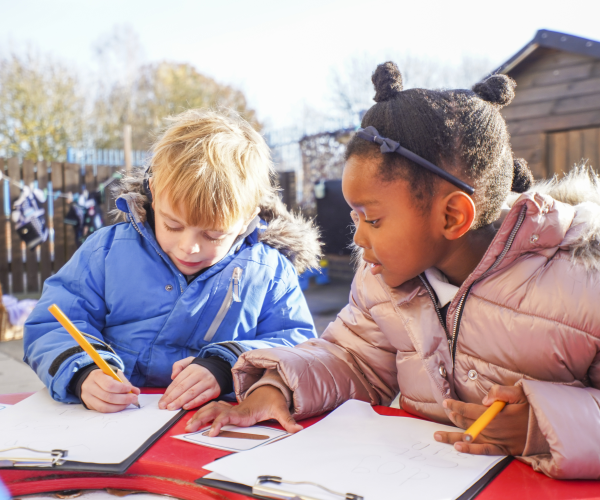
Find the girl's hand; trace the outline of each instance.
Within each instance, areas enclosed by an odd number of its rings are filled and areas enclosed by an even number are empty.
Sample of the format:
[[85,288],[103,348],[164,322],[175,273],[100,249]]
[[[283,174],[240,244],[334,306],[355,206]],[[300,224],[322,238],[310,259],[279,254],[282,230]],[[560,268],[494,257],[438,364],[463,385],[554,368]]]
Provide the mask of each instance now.
[[287,432],[294,433],[304,428],[293,419],[290,413],[284,395],[275,387],[266,385],[258,388],[240,404],[236,406],[223,402],[213,402],[197,411],[193,417],[187,422],[185,432],[194,432],[208,423],[213,422],[208,436],[214,437],[218,435],[222,427],[229,424],[245,427],[251,426],[261,421],[272,419],[277,420]]
[[164,394],[159,401],[159,409],[177,410],[183,407],[186,410],[197,407],[219,396],[221,391],[216,379],[208,369],[196,364],[191,364],[195,357],[188,357],[173,364],[172,378],[173,382],[169,385]]
[[445,432],[439,431],[434,434],[435,439],[440,442],[454,444],[454,448],[459,452],[480,455],[508,455],[519,456],[523,453],[526,442],[529,419],[529,404],[521,387],[494,385],[488,394],[482,401],[483,405],[470,404],[450,399],[444,401],[444,408],[450,410],[448,415],[452,422],[458,427],[466,429],[495,401],[504,401],[508,403],[504,408],[472,443],[462,442],[463,434],[456,432]]
[[125,382],[122,383],[105,374],[99,369],[92,370],[84,381],[81,387],[81,399],[88,408],[103,413],[111,413],[118,412],[128,407],[130,404],[137,403],[137,397],[140,393],[140,389],[135,387],[131,384],[120,370],[118,372],[119,377]]

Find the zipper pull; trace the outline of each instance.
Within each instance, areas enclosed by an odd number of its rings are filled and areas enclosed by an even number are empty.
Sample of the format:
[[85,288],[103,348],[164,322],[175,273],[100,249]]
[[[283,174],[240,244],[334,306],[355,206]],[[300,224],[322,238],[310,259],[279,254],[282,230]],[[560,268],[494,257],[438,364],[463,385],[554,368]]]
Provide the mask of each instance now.
[[232,279],[233,277],[233,295],[232,297],[234,302],[241,302],[241,300],[239,296],[239,280],[242,274],[243,270],[240,268],[236,267],[233,272]]

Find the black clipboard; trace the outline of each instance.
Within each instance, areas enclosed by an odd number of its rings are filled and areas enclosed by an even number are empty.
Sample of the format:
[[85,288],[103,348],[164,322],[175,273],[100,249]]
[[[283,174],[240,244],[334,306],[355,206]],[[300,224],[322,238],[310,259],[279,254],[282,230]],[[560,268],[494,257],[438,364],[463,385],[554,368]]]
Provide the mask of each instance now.
[[[497,476],[512,462],[513,456],[507,456],[499,462],[475,483],[461,495],[456,500],[472,500]],[[249,497],[263,500],[268,497],[254,495],[252,487],[243,484],[232,482],[206,478],[195,479],[195,483],[200,485],[240,494],[245,495]]]
[[29,465],[22,465],[0,466],[0,469],[23,470],[54,471],[67,471],[94,472],[120,474],[125,473],[128,468],[144,453],[167,431],[187,413],[185,410],[180,410],[165,424],[157,431],[148,438],[134,453],[121,463],[111,464],[100,464],[65,460],[60,465],[56,465],[44,467],[37,465],[27,466]]

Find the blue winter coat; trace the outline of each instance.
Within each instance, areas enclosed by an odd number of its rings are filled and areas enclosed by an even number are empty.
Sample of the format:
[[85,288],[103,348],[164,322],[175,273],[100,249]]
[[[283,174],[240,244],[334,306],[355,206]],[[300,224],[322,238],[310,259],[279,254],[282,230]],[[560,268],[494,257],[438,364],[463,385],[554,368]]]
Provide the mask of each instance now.
[[[189,356],[217,356],[234,364],[240,353],[254,349],[296,345],[316,336],[314,324],[298,282],[297,273],[293,265],[274,245],[290,256],[297,255],[301,248],[286,248],[286,242],[305,243],[307,248],[316,248],[308,239],[315,236],[304,222],[287,214],[272,221],[266,229],[263,223],[240,243],[233,246],[227,256],[188,284],[185,278],[159,246],[134,196],[125,196],[117,200],[117,207],[127,214],[129,221],[101,229],[92,235],[57,274],[46,280],[41,299],[26,323],[24,336],[25,360],[36,372],[56,401],[80,402],[68,389],[74,373],[93,362],[47,310],[55,302],[81,331],[97,337],[98,341],[92,341],[104,358],[121,369],[136,387],[166,387],[170,383],[173,363]],[[272,246],[261,241],[270,241]]]

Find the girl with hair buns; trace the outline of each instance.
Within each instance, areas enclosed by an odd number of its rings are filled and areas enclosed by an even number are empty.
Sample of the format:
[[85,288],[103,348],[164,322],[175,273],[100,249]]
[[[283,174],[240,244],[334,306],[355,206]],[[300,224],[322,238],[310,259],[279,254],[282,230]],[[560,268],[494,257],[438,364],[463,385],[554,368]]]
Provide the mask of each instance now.
[[514,160],[506,126],[499,110],[513,99],[515,83],[504,75],[493,75],[470,90],[403,90],[399,68],[389,62],[379,66],[373,75],[376,103],[364,116],[362,126],[347,148],[342,188],[357,227],[354,236],[362,261],[353,280],[349,302],[320,338],[293,347],[256,350],[242,354],[232,370],[239,407],[214,402],[200,409],[187,425],[190,432],[213,420],[211,435],[216,435],[224,424],[249,425],[274,417],[291,433],[301,429],[296,420],[330,411],[351,398],[387,406],[399,392],[402,409],[439,422],[467,429],[496,399],[509,403],[473,443],[462,442],[462,433],[436,432],[435,439],[468,454],[511,454],[554,478],[600,478],[600,201],[600,178],[589,168],[580,167],[561,179],[535,184],[524,160]]

